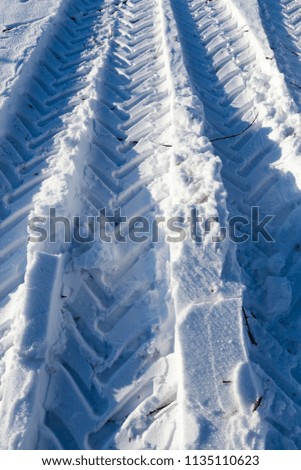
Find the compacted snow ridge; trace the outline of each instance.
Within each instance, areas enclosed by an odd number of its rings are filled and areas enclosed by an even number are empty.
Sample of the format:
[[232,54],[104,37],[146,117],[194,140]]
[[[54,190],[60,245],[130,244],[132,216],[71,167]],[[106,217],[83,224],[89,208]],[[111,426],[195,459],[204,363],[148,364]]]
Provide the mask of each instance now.
[[[267,0],[116,0],[56,0],[41,2],[11,0],[0,17],[0,125],[0,448],[5,449],[301,449],[301,350],[300,346],[301,268],[300,117],[300,50],[301,1]],[[124,225],[105,224],[111,243],[98,238],[82,244],[78,237],[66,240],[63,219],[56,223],[56,238],[34,243],[28,221],[35,217],[49,219],[50,210],[70,220],[72,233],[89,236],[89,217],[99,217],[101,208],[110,216],[118,209],[126,218],[144,217],[157,232],[157,241],[149,236],[142,242],[135,242]],[[234,216],[253,223],[236,226],[235,236],[247,238],[242,244],[230,238],[213,241]],[[167,240],[171,233],[165,220],[181,216],[187,236],[179,242]],[[267,216],[270,241],[254,235],[254,227]],[[211,221],[198,227],[198,240],[192,235],[190,219],[193,213]]]

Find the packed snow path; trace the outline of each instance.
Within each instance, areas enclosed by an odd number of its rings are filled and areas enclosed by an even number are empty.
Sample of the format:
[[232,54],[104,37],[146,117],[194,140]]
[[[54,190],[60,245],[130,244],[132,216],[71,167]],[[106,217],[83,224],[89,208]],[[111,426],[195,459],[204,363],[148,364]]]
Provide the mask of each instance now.
[[[23,64],[1,109],[0,176],[1,180],[0,269],[0,442],[3,449],[227,449],[300,449],[301,388],[300,351],[300,173],[298,167],[300,127],[298,73],[300,69],[298,34],[301,2],[259,0],[246,10],[239,0],[102,0],[62,0],[28,60]],[[72,221],[72,231],[88,232],[87,216],[97,217],[103,207],[110,216],[118,208],[129,219],[136,216],[146,219],[184,217],[188,236],[190,211],[197,209],[199,216],[211,218],[211,231],[199,227],[202,244],[188,237],[178,243],[165,241],[169,233],[163,222],[158,228],[158,240],[130,241],[65,241],[62,221],[57,223],[56,241],[35,243],[28,239],[28,217],[48,217],[50,209]],[[235,244],[228,237],[218,244],[211,241],[233,215],[250,219],[253,206],[259,207],[261,217],[273,215],[268,229],[275,242],[262,239]],[[108,224],[108,234],[129,234]],[[14,27],[3,29],[2,34],[13,34]],[[247,226],[237,234],[250,235]]]

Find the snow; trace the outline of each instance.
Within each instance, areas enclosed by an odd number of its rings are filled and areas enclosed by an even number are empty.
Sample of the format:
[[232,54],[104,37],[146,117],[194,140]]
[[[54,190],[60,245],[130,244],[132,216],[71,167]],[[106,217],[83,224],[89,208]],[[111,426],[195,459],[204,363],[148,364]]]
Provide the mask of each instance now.
[[57,315],[59,304],[56,294],[61,284],[61,256],[57,257],[46,253],[36,253],[27,269],[24,287],[18,303],[17,327],[14,354],[11,358],[10,385],[5,391],[1,403],[9,403],[14,396],[13,406],[16,414],[15,419],[11,423],[11,416],[7,414],[7,407],[2,407],[1,412],[1,440],[7,439],[9,448],[19,448],[19,441],[25,437],[25,442],[21,445],[26,448],[32,448],[37,430],[37,420],[34,410],[34,403],[40,400],[47,384],[44,369],[41,365],[49,354],[48,345],[56,343],[59,335]]
[[[71,0],[33,1],[3,0],[0,16],[0,142],[0,447],[9,449],[300,449],[300,293],[300,88],[297,81],[300,64],[299,1],[183,0]],[[139,217],[140,229],[121,220],[108,223],[86,244],[78,239],[89,234],[88,218],[99,219],[101,208],[111,217],[118,208],[122,217]],[[260,221],[271,215],[267,228],[273,241],[253,237],[252,207],[258,207]],[[245,243],[234,243],[229,226],[234,216],[251,223],[235,226],[236,234],[247,234]],[[37,244],[32,238],[38,225],[50,236]],[[54,227],[48,217],[53,209],[58,219]],[[201,222],[193,229],[193,213]],[[172,231],[171,219],[178,224],[178,232]],[[66,223],[70,228],[71,240],[66,239]]]
[[292,297],[292,293],[290,283],[287,279],[277,276],[268,276],[266,279],[267,305],[269,314],[275,318],[276,314],[285,314],[289,310],[291,303]]
[[2,108],[4,102],[12,93],[12,88],[15,82],[20,76],[24,64],[29,60],[31,55],[34,51],[37,42],[50,25],[54,14],[60,5],[60,0],[39,0],[37,3],[32,0],[23,2],[7,0],[1,1],[0,21],[1,39],[0,46],[1,56],[0,60],[1,66],[0,105]]

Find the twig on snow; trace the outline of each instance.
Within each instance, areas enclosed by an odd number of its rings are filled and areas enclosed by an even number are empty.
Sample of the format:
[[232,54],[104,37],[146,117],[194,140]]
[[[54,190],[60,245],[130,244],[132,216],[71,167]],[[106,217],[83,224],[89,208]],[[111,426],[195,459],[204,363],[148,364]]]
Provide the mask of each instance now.
[[241,135],[245,132],[254,124],[257,119],[259,115],[259,113],[257,113],[255,117],[251,123],[244,129],[241,132],[227,136],[215,138],[210,140],[211,143],[214,142],[229,139],[237,137]]
[[253,345],[257,346],[258,344],[255,339],[251,331],[248,319],[248,317],[244,308],[243,306],[242,308],[243,314],[248,335],[250,340]]
[[254,406],[252,411],[255,412],[261,405],[263,398],[263,396],[260,397],[255,401]]
[[173,401],[169,402],[153,410],[148,413],[147,412],[147,416],[151,416],[155,414],[169,406],[169,405],[174,402]]
[[300,54],[299,54],[295,51],[287,46],[285,43],[281,43],[286,49],[296,56],[299,57]]
[[291,85],[297,87],[299,89],[301,89],[301,86],[293,82],[289,82]]

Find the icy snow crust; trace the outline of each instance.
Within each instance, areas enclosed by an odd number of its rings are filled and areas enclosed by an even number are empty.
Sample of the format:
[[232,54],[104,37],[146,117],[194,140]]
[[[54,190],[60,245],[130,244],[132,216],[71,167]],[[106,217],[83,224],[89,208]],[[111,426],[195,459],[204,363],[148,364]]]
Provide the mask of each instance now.
[[[301,277],[300,112],[301,1],[297,0],[59,0],[2,0],[0,16],[0,257],[0,445],[2,449],[301,449],[301,356],[300,339]],[[200,217],[216,218],[210,232],[199,225],[200,243],[188,236],[179,243],[167,243],[168,228],[161,223],[158,243],[148,238],[144,243],[96,240],[87,244],[65,241],[62,223],[54,242],[33,243],[28,238],[28,220],[34,216],[47,218],[52,207],[60,217],[97,216],[102,207],[111,213],[119,207],[126,217],[183,217],[189,232],[188,218],[195,209]],[[262,239],[235,244],[229,237],[217,244],[211,241],[233,216],[249,217],[253,206],[259,206],[261,218],[272,214],[269,230],[274,242]],[[236,233],[250,235],[246,225]]]

